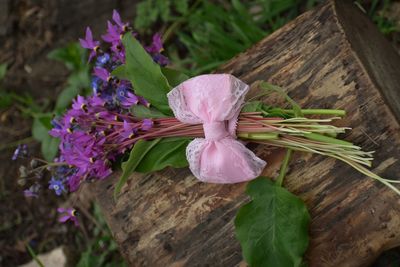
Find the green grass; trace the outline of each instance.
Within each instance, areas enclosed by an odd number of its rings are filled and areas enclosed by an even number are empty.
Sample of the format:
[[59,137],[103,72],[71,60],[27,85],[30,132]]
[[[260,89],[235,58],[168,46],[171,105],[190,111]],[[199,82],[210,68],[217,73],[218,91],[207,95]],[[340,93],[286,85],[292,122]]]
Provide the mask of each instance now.
[[[250,47],[303,12],[323,1],[319,0],[251,0],[247,1],[231,0],[208,1],[204,0],[189,1],[185,0],[174,1],[170,0],[147,0],[139,3],[135,23],[136,30],[143,34],[149,33],[152,29],[161,27],[166,42],[167,52],[175,67],[186,72],[191,76],[210,72],[231,58]],[[390,6],[391,0],[374,0],[370,1],[358,1],[359,6],[368,6],[366,13],[370,16],[384,34],[388,34],[397,31],[393,23],[383,16],[382,12]]]

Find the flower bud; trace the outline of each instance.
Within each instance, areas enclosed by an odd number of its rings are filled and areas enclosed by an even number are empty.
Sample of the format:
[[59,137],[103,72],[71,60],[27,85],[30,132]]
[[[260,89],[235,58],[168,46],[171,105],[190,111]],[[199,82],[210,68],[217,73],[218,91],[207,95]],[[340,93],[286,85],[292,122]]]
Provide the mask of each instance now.
[[26,178],[28,176],[28,172],[26,167],[22,165],[19,167],[20,178]]
[[20,180],[19,178],[17,182],[19,186],[25,186],[25,185],[27,181],[25,178],[20,178]]
[[39,164],[39,162],[37,160],[33,159],[30,161],[30,167],[33,169],[37,168]]

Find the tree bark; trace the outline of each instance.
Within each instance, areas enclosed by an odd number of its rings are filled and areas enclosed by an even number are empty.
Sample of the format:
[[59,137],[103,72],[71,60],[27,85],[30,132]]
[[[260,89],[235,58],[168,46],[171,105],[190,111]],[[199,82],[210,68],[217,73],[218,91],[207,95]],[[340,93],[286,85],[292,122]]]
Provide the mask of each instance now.
[[[339,137],[353,142],[367,150],[376,150],[372,171],[386,178],[398,179],[400,171],[400,74],[400,57],[368,19],[351,1],[333,0],[300,16],[263,40],[245,53],[238,55],[217,72],[231,73],[249,84],[259,80],[265,80],[285,88],[290,96],[304,108],[324,108],[345,109],[348,115],[336,125],[351,126],[353,130]],[[120,248],[130,265],[135,266],[244,266],[240,246],[235,238],[233,221],[238,208],[248,200],[244,193],[246,184],[222,185],[201,183],[194,178],[188,169],[168,169],[160,172],[145,175],[135,174],[129,180],[117,202],[113,201],[112,195],[118,174],[97,184],[98,200]],[[295,152],[284,186],[302,198],[307,205],[312,217],[310,228],[310,245],[305,257],[310,266],[367,266],[382,252],[400,244],[400,198],[388,188],[359,173],[342,162],[321,156]],[[283,155],[283,150],[249,144],[251,148],[269,163],[263,174],[272,177],[276,177]],[[276,105],[275,99],[267,98],[266,102]]]

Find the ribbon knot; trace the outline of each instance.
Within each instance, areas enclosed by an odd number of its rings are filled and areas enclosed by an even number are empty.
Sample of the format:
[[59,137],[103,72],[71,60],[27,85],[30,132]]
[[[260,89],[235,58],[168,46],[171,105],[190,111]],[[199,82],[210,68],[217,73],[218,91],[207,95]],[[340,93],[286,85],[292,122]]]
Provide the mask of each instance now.
[[266,164],[266,162],[257,157],[253,152],[245,147],[240,141],[236,140],[236,127],[237,121],[245,96],[249,89],[249,86],[233,76],[228,74],[212,74],[210,75],[200,75],[183,82],[168,93],[169,104],[174,113],[175,117],[182,122],[190,124],[203,124],[205,138],[196,138],[187,147],[186,154],[190,169],[195,176],[200,180],[205,182],[220,183],[234,183],[241,182],[253,179],[259,176]]
[[222,139],[230,136],[230,133],[228,132],[227,125],[226,121],[215,121],[217,122],[204,123],[203,126],[205,137],[205,139],[210,140],[220,140]]

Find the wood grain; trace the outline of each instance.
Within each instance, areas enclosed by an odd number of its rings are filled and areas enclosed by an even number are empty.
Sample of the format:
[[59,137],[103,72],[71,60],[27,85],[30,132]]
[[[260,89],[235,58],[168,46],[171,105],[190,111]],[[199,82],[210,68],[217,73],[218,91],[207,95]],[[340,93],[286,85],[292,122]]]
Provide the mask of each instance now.
[[[332,1],[304,14],[266,38],[249,50],[233,59],[221,68],[218,72],[231,73],[252,85],[256,80],[265,80],[286,88],[290,96],[305,108],[338,108],[347,110],[348,116],[337,124],[350,126],[354,129],[341,137],[360,145],[366,150],[376,150],[373,171],[387,178],[398,179],[400,171],[400,139],[399,114],[400,85],[398,72],[400,65],[400,58],[364,14],[348,1],[342,0]],[[169,170],[145,175],[133,174],[117,203],[113,203],[112,194],[118,174],[97,184],[98,200],[123,254],[131,266],[244,266],[239,245],[234,236],[233,220],[238,208],[249,199],[243,194],[246,184],[224,185],[205,184],[197,181],[187,169]],[[311,243],[305,257],[310,266],[367,266],[383,251],[400,244],[400,199],[391,190],[355,171],[344,163],[321,156],[302,153],[296,153],[285,182],[285,187],[302,198],[306,203],[312,216],[310,229]],[[263,175],[276,176],[283,151],[269,147],[250,145],[253,150],[269,163]],[[278,104],[273,98],[265,100],[271,104]]]

